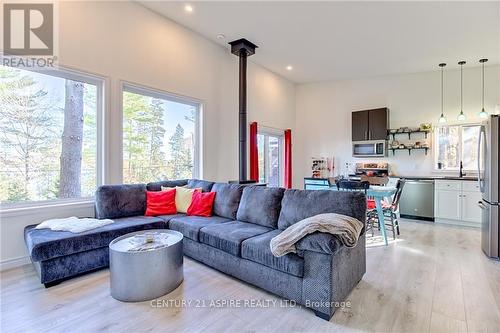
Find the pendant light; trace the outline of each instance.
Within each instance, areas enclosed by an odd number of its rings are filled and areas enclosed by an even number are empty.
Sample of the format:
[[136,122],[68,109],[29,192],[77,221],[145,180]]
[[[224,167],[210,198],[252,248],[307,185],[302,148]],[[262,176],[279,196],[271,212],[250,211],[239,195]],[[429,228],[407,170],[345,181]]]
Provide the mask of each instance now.
[[441,69],[441,114],[438,121],[440,123],[446,123],[447,120],[446,119],[444,116],[444,68],[446,65],[446,63],[440,63],[439,66]]
[[484,106],[484,97],[485,93],[484,82],[484,66],[486,61],[487,63],[488,59],[480,59],[479,61],[482,65],[482,108],[478,115],[479,115],[480,118],[486,118],[488,117],[488,113],[485,111]]
[[463,65],[467,63],[465,61],[461,61],[457,63],[460,65],[460,112],[457,118],[460,121],[467,119],[463,111]]

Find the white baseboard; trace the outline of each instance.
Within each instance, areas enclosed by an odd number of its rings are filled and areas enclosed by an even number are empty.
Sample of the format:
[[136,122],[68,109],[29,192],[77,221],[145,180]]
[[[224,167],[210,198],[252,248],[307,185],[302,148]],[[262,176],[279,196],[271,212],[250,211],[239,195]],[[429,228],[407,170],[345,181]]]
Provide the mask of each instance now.
[[452,220],[448,219],[436,218],[434,223],[448,224],[450,225],[463,226],[475,228],[479,228],[481,227],[481,223],[474,222],[470,222],[458,220]]
[[3,271],[22,266],[31,263],[29,256],[25,256],[23,257],[8,259],[0,262],[0,271]]

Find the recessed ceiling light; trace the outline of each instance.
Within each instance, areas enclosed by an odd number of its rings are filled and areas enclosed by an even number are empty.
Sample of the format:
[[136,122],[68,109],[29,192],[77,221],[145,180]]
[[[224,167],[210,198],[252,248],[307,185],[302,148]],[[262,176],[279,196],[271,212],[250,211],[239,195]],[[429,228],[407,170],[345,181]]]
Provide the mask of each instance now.
[[191,5],[187,4],[184,6],[185,11],[188,12],[193,12],[193,7]]
[[290,65],[289,65],[285,68],[289,71],[293,70],[293,67]]
[[226,38],[226,36],[225,35],[221,33],[222,34],[218,34],[217,37],[216,35],[217,39],[222,40]]

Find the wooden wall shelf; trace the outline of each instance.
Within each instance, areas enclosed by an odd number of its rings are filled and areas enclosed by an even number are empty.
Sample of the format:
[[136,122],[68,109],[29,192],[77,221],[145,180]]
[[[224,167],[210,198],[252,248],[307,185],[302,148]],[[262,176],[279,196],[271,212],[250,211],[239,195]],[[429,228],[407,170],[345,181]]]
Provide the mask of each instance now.
[[409,155],[411,155],[411,151],[414,150],[423,150],[425,151],[425,155],[427,155],[427,153],[430,148],[428,147],[422,147],[418,148],[389,148],[390,151],[391,149],[394,156],[395,152],[395,151],[402,150],[407,150]]
[[398,135],[408,135],[408,139],[411,139],[411,135],[414,134],[423,133],[425,137],[426,140],[427,138],[427,136],[430,131],[419,130],[415,130],[413,131],[405,132],[401,132],[391,133],[389,130],[388,135],[391,136],[392,136],[393,141],[395,140],[395,136]]

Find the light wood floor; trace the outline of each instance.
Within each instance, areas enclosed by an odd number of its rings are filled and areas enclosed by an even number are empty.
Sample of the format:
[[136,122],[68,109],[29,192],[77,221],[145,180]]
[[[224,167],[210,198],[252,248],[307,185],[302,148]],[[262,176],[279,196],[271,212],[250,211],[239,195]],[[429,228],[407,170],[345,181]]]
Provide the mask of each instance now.
[[[104,270],[71,280],[46,290],[38,281],[34,270],[30,265],[1,273],[1,332],[141,332],[145,331],[166,332],[267,332],[274,331],[299,332],[352,332],[356,331],[403,332],[500,332],[500,262],[486,259],[480,249],[480,236],[478,230],[419,222],[403,221],[401,240],[386,247],[371,247],[367,249],[367,274],[349,297],[352,307],[338,310],[330,322],[315,317],[312,311],[302,308],[283,308],[279,307],[261,308],[236,307],[214,308],[180,307],[154,308],[149,302],[135,303],[124,303],[114,300],[109,293],[109,271]],[[185,281],[177,290],[162,299],[167,300],[276,300],[281,300],[268,293],[225,275],[187,258],[184,265]]]

